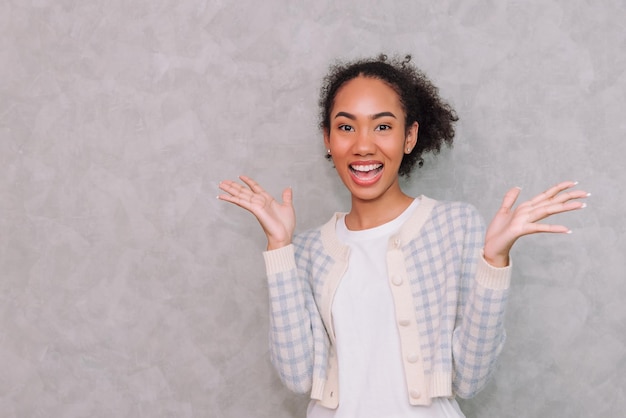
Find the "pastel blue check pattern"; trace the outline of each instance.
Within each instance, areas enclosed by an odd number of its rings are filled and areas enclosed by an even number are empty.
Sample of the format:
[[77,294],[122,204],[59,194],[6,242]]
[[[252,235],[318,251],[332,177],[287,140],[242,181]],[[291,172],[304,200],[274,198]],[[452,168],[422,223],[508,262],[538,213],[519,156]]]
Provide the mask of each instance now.
[[[430,201],[434,204],[419,228],[411,224],[412,218],[402,227],[399,235],[404,237],[401,246],[406,272],[409,279],[424,371],[428,384],[430,397],[449,396],[471,397],[483,388],[495,368],[495,363],[505,341],[504,318],[511,268],[495,269],[487,265],[480,255],[484,234],[484,224],[475,208],[466,203]],[[323,230],[334,231],[335,216],[328,225],[296,235],[292,246],[266,253],[271,312],[270,317],[270,357],[283,382],[289,389],[301,393],[313,390],[312,397],[322,399],[323,386],[337,374],[329,373],[329,358],[332,354],[332,319],[325,313],[341,277],[333,277],[341,271],[338,265],[345,261],[333,242],[324,236]]]

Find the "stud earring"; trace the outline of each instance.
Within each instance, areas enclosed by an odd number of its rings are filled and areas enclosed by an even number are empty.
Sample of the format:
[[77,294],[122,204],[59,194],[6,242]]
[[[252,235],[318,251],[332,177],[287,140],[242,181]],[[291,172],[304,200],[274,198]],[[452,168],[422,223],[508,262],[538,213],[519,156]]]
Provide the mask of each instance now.
[[327,154],[330,155],[331,154],[331,150],[329,149],[327,149]]

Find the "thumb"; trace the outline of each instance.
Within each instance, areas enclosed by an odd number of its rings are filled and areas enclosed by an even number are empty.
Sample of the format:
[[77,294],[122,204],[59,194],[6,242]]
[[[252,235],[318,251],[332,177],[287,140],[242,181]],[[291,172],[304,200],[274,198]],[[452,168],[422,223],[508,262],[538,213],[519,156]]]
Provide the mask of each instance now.
[[519,196],[521,191],[521,187],[514,187],[507,192],[504,197],[501,204],[500,211],[507,212],[511,210],[516,201]]
[[282,193],[282,197],[283,203],[285,203],[289,205],[290,206],[292,205],[293,193],[292,189],[291,187],[287,187]]

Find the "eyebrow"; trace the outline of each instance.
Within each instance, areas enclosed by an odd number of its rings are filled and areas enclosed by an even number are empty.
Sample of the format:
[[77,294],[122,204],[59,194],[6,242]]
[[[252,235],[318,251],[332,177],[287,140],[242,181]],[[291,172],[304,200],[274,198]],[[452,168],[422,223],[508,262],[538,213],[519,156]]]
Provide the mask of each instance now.
[[[395,115],[391,112],[386,111],[384,112],[377,113],[371,116],[371,119],[374,120],[383,117],[392,117],[395,119],[397,119]],[[342,116],[352,120],[356,120],[356,116],[352,114],[345,112],[341,111],[341,112],[336,113],[335,118],[341,117]]]

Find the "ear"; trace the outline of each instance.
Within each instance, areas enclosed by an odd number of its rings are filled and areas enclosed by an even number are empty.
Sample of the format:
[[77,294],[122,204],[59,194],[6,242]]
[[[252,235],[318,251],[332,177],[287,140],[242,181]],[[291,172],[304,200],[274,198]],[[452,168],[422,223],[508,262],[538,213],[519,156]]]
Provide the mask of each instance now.
[[406,154],[409,154],[414,148],[417,143],[419,125],[417,121],[415,121],[409,129],[405,140],[405,145],[404,150]]
[[326,128],[324,128],[323,131],[324,141],[324,145],[326,149],[330,149],[330,145],[329,130]]

